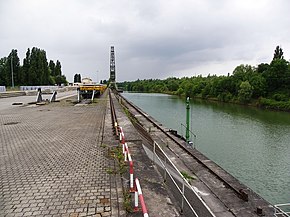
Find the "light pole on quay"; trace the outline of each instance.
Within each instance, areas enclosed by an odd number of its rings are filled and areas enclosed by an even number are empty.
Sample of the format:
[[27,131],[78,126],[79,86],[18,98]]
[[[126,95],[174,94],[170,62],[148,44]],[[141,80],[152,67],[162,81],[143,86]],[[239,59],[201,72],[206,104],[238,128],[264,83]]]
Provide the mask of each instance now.
[[11,76],[12,88],[14,88],[14,81],[13,68],[13,57],[11,54]]

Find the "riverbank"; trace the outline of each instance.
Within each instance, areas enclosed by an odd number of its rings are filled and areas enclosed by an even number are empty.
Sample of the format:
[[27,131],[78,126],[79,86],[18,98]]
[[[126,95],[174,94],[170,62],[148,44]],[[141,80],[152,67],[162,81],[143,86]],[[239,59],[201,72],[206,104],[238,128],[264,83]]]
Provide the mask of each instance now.
[[[290,100],[281,101],[277,101],[273,99],[269,99],[267,98],[261,97],[258,99],[252,99],[250,102],[246,103],[242,103],[237,100],[231,100],[223,99],[225,98],[220,99],[216,97],[202,97],[201,95],[197,95],[191,98],[196,99],[198,99],[208,101],[212,101],[216,102],[233,104],[245,106],[254,107],[262,109],[278,111],[286,112],[290,112]],[[158,92],[161,93],[178,96],[182,98],[183,96],[184,98],[187,97],[183,94],[181,95],[174,93],[176,92],[165,91],[163,92]]]

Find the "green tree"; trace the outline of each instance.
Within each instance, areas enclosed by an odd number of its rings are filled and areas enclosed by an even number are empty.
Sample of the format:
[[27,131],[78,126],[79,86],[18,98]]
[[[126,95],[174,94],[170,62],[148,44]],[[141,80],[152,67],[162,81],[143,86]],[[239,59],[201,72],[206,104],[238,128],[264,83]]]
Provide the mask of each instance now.
[[39,65],[39,69],[41,73],[42,77],[41,78],[40,84],[44,85],[48,85],[50,80],[50,71],[48,65],[47,59],[46,56],[46,52],[43,50],[41,50],[39,54],[40,56]]
[[259,73],[255,73],[250,79],[250,83],[253,88],[253,98],[258,98],[266,95],[266,79]]
[[289,85],[287,81],[289,81],[288,78],[290,73],[289,72],[289,62],[288,62],[284,59],[274,59],[271,63],[268,69],[264,74],[267,84],[269,93],[277,90],[286,88]]
[[167,89],[170,91],[177,91],[179,87],[179,84],[177,78],[169,78],[165,81],[166,83]]
[[243,64],[238,66],[234,69],[233,74],[233,79],[236,81],[244,81],[249,80],[251,76],[252,76],[255,71],[254,67],[253,67],[250,65],[243,65]]
[[0,59],[0,85],[3,86],[8,86],[9,79],[8,76],[8,70],[9,72],[7,61],[8,63],[8,58],[6,57],[4,57]]
[[282,48],[278,46],[277,46],[275,50],[274,51],[274,55],[273,60],[278,59],[284,59],[283,52]]
[[31,59],[31,55],[29,47],[26,53],[26,57],[23,60],[22,73],[24,78],[24,82],[23,85],[30,85],[29,71]]
[[[74,83],[80,83],[81,81],[81,75],[79,74],[75,74],[74,77]],[[102,82],[101,81],[101,83],[102,83]]]
[[249,82],[250,81],[244,81],[242,82],[241,82],[238,94],[239,101],[242,103],[246,103],[250,102],[253,92],[253,88]]
[[12,69],[13,71],[13,81],[15,86],[17,86],[21,84],[22,76],[21,77],[20,66],[20,60],[18,56],[17,51],[16,49],[12,49],[12,50],[9,55],[7,59],[6,64],[5,71],[6,69],[5,75],[6,73],[6,84],[7,86],[11,86],[12,84]]
[[49,63],[50,75],[52,76],[56,76],[55,69],[55,64],[53,60],[50,60]]
[[55,72],[55,76],[61,76],[62,74],[61,68],[61,64],[59,60],[56,61]]
[[63,75],[59,76],[61,75],[57,75],[55,78],[55,83],[60,86],[60,85],[64,84],[65,86],[67,83],[66,77]]
[[30,57],[30,61],[28,73],[28,85],[39,85],[39,80],[38,63],[38,51],[39,49],[35,47],[33,47],[31,51]]
[[74,77],[74,83],[77,83],[78,81],[78,74],[75,74]]
[[261,74],[265,73],[268,69],[269,68],[269,64],[267,63],[263,63],[259,64],[257,68],[257,72]]

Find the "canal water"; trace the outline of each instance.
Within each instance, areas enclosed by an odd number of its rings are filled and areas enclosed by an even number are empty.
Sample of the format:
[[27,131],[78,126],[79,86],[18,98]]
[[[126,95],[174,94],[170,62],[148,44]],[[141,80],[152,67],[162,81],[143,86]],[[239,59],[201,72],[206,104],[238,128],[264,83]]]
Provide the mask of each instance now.
[[[192,130],[196,135],[196,148],[205,155],[252,189],[264,198],[273,204],[284,203],[290,203],[290,114],[281,112],[268,111],[250,107],[199,100],[191,100],[191,125]],[[125,97],[167,127],[175,129],[181,134],[185,135],[185,129],[180,125],[185,123],[186,109],[185,100],[178,97],[164,94],[128,93],[123,93],[124,98]]]

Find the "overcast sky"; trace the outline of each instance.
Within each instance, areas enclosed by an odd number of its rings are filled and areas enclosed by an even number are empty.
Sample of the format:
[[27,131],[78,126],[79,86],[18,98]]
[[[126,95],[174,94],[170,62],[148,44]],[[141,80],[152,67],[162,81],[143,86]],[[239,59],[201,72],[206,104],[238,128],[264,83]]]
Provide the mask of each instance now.
[[117,81],[157,78],[177,77],[214,74],[221,75],[231,73],[236,66],[242,64],[250,64],[254,66],[262,62],[270,62],[273,56],[274,49],[278,44],[282,47],[286,60],[290,59],[290,0],[284,0],[124,0],[0,0],[0,58],[8,55],[12,49],[17,49],[22,64],[27,48],[37,47],[46,50],[48,60],[60,60],[63,74],[72,82],[75,73],[79,73],[84,77],[90,77],[95,81],[109,78],[110,45],[115,47]]

